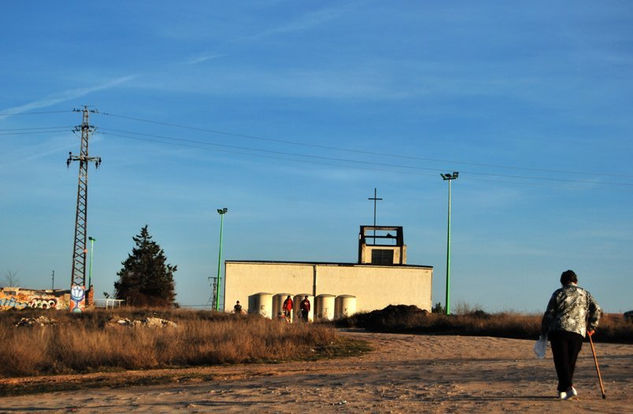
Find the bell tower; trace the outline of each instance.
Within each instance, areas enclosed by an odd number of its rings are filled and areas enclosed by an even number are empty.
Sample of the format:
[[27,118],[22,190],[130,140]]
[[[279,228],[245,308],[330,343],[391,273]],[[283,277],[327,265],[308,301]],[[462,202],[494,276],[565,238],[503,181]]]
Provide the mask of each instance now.
[[390,265],[389,266],[406,264],[406,246],[403,240],[403,230],[402,226],[381,226],[361,225],[359,235],[358,264]]

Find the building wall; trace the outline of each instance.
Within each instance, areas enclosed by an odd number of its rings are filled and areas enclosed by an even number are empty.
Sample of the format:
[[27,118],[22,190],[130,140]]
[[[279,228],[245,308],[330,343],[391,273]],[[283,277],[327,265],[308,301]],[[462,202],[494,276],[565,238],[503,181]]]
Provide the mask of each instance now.
[[[379,245],[375,246],[367,245],[361,245],[361,253],[360,262],[370,264],[372,261],[372,250],[391,250],[394,252],[393,255],[394,264],[406,264],[406,245],[402,246],[385,246]],[[402,253],[402,259],[401,256],[401,251]]]
[[225,261],[225,283],[224,308],[226,312],[232,310],[235,303],[238,299],[246,311],[249,295],[264,292],[273,294],[285,292],[295,294],[307,293],[312,295],[313,266],[302,264],[292,264],[257,262],[235,262]]
[[356,307],[358,312],[366,312],[383,308],[391,304],[415,305],[423,309],[431,310],[432,274],[432,267],[416,266],[382,266],[347,264],[260,262],[227,261],[226,266],[224,311],[230,311],[237,300],[244,305],[248,303],[248,297],[256,293],[264,292],[274,294],[280,293],[313,294],[313,286],[316,280],[316,294],[351,295],[356,296]]
[[58,309],[56,310],[68,309],[69,305],[70,297],[69,291],[53,290],[38,290],[24,289],[17,287],[5,287],[0,289],[0,310],[21,310],[26,308],[47,309]]

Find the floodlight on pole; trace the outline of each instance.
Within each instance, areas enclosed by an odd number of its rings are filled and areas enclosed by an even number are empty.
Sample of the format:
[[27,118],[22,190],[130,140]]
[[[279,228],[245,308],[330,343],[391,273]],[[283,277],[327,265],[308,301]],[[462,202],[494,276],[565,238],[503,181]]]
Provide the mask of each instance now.
[[215,310],[218,311],[220,310],[219,302],[221,283],[221,266],[223,243],[223,222],[224,216],[228,211],[227,207],[221,209],[217,209],[217,211],[220,216],[221,221],[220,224],[220,235],[219,246],[218,265],[217,276],[216,291]]
[[448,181],[448,206],[447,233],[446,278],[446,286],[445,309],[446,314],[450,316],[450,264],[451,242],[450,244],[451,236],[451,181],[457,179],[459,175],[459,172],[455,171],[452,173],[440,174],[444,181]]

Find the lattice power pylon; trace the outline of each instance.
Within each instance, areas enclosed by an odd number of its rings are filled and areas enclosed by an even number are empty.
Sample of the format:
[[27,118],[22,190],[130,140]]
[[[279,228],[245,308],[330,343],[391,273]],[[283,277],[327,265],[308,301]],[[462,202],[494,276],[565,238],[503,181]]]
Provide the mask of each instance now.
[[83,109],[74,109],[75,112],[82,112],[82,124],[74,128],[73,132],[81,132],[81,143],[79,155],[73,155],[71,151],[67,160],[67,165],[69,168],[71,161],[79,161],[79,169],[75,227],[72,267],[71,280],[71,298],[70,311],[80,312],[84,309],[85,303],[85,294],[87,288],[85,284],[87,245],[87,212],[88,190],[88,164],[93,161],[97,168],[101,162],[101,157],[90,157],[88,151],[90,134],[95,131],[95,127],[89,124],[89,114],[98,112],[85,106]]

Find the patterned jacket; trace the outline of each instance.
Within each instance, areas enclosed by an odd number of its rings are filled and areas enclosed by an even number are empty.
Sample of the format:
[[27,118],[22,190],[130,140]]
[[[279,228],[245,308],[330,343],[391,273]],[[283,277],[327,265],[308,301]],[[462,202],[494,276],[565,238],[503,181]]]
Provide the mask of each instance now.
[[601,314],[601,309],[590,293],[574,284],[568,284],[553,293],[542,320],[542,333],[545,334],[552,331],[566,331],[580,334],[584,337],[587,330],[593,330],[597,327]]

